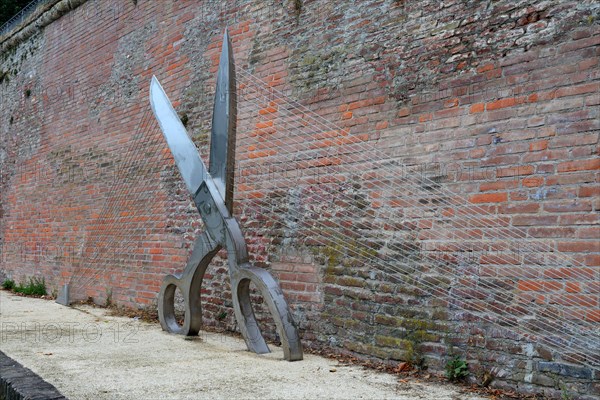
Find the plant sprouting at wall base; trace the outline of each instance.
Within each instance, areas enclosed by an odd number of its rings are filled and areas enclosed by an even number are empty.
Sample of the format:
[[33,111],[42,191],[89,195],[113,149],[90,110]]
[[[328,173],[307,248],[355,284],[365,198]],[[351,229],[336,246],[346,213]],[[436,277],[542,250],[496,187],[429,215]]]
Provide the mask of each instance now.
[[446,376],[450,381],[455,382],[463,380],[469,375],[469,371],[467,362],[456,356],[447,362],[446,367]]

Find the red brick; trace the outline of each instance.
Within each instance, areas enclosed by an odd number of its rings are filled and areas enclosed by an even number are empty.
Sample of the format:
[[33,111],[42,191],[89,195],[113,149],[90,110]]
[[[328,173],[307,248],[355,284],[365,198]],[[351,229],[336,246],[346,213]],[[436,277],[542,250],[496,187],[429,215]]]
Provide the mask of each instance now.
[[506,177],[526,175],[531,175],[534,171],[534,167],[531,165],[521,165],[521,166],[502,168],[498,168],[497,173],[497,177]]
[[548,140],[541,140],[543,141],[539,141],[530,143],[530,151],[538,151],[547,149],[548,145]]
[[377,98],[361,100],[350,103],[347,108],[348,110],[352,110],[367,107],[371,105],[383,104],[385,101],[385,97],[377,97]]
[[486,191],[495,191],[505,189],[512,189],[518,186],[519,181],[513,180],[511,181],[502,181],[488,182],[484,182],[480,183],[479,190],[483,192]]
[[562,290],[564,286],[563,283],[559,282],[551,281],[544,281],[543,283],[542,281],[543,290],[546,292],[554,292]]
[[572,242],[559,242],[557,247],[559,251],[564,252],[600,252],[600,242],[596,241],[576,241]]
[[578,196],[581,197],[587,197],[600,196],[600,185],[596,185],[592,186],[581,186],[579,189]]
[[405,117],[409,115],[410,115],[410,109],[407,107],[405,107],[398,110],[397,117]]
[[265,115],[277,112],[277,108],[275,107],[269,107],[271,106],[264,108],[259,110],[259,114],[261,115]]
[[473,104],[470,108],[470,113],[479,113],[484,111],[485,109],[485,104],[481,103],[477,103],[479,104]]
[[424,122],[432,120],[432,114],[428,113],[430,114],[424,114],[419,116],[419,122]]
[[542,291],[544,287],[543,286],[543,282],[537,281],[526,281],[520,280],[522,281],[519,281],[517,286],[519,290],[524,291]]
[[581,284],[578,282],[567,282],[565,288],[565,290],[569,293],[578,293],[582,291],[581,288]]
[[594,158],[596,159],[585,160],[571,161],[560,163],[558,165],[558,172],[569,172],[587,170],[596,170],[600,169],[600,158]]
[[571,96],[583,94],[588,93],[596,93],[600,92],[600,83],[590,83],[582,85],[574,86],[563,87],[556,90],[555,95],[557,97]]
[[586,318],[585,316],[586,321],[598,323],[600,323],[600,310],[591,310],[586,313]]
[[538,176],[534,176],[532,177],[528,177],[523,179],[522,182],[523,186],[528,187],[538,187],[543,185],[544,183],[544,177]]
[[512,221],[513,225],[518,226],[552,225],[556,225],[559,219],[558,216],[553,215],[537,216],[530,216],[518,215],[513,217]]
[[381,121],[376,124],[376,129],[378,130],[385,129],[389,126],[388,121]]
[[564,238],[575,237],[575,228],[555,227],[532,227],[527,230],[527,232],[531,237],[538,238]]
[[469,200],[472,203],[488,203],[505,202],[508,200],[508,196],[506,192],[502,193],[487,193],[472,195]]
[[600,266],[600,255],[594,254],[588,254],[586,255],[585,256],[585,265],[590,266]]
[[505,214],[518,214],[537,213],[540,209],[542,205],[535,203],[515,202],[517,203],[511,203],[505,204],[500,207],[501,212]]
[[524,100],[525,99],[512,97],[513,98],[506,98],[498,100],[495,101],[490,103],[486,103],[486,110],[489,111],[505,108],[514,106],[520,104],[524,102]]
[[274,126],[273,125],[273,121],[262,121],[264,122],[260,122],[256,123],[255,128],[258,129],[263,129]]
[[587,307],[598,308],[598,296],[593,296],[582,294],[567,294],[565,295],[558,296],[550,303],[557,304],[568,306],[572,306]]
[[444,107],[447,108],[453,108],[458,106],[459,105],[459,101],[457,98],[453,98],[453,99],[446,100],[444,103]]
[[490,63],[483,65],[477,68],[477,72],[480,73],[481,73],[494,69],[494,63]]

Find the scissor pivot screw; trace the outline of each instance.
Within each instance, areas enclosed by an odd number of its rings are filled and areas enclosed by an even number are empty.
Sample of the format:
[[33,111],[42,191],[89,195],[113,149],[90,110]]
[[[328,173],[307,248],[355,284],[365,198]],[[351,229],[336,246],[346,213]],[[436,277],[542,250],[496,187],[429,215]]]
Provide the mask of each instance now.
[[207,203],[206,203],[203,208],[203,209],[206,214],[210,214],[212,210],[211,209],[211,205]]

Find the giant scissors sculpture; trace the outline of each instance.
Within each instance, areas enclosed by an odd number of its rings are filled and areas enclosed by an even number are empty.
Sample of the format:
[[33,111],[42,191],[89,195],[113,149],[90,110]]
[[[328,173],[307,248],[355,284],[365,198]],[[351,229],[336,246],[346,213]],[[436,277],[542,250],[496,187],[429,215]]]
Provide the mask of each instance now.
[[[191,336],[198,334],[202,321],[200,292],[204,274],[211,260],[224,247],[227,252],[231,289],[235,314],[240,330],[249,350],[262,354],[270,351],[262,335],[251,305],[249,285],[253,283],[261,293],[275,322],[282,344],[285,359],[290,361],[301,360],[303,356],[298,330],[279,285],[267,271],[253,266],[249,261],[246,244],[238,223],[232,215],[236,124],[236,85],[231,43],[225,32],[217,80],[212,122],[209,169],[207,170],[186,130],[156,77],[152,78],[150,89],[150,104],[179,170],[207,229],[196,239],[191,256],[182,274],[166,276],[161,287],[158,306],[161,325],[164,331]],[[174,314],[174,299],[176,288],[180,289],[185,301],[185,313],[183,325],[178,325]]]

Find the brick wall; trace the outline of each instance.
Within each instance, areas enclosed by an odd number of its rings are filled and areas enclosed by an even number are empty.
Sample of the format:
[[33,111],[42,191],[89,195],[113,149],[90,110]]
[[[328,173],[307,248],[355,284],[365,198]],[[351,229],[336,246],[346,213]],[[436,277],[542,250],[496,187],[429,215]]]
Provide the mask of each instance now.
[[[496,385],[558,396],[563,388],[584,398],[599,395],[598,371],[589,368],[591,360],[519,335],[537,328],[519,316],[538,306],[537,319],[558,317],[597,327],[600,254],[598,231],[598,173],[600,8],[591,1],[500,1],[494,2],[369,0],[358,2],[306,1],[151,2],[122,0],[113,4],[93,0],[64,15],[16,46],[4,47],[0,61],[0,163],[2,191],[0,209],[1,272],[18,280],[41,275],[53,291],[70,281],[76,297],[137,307],[154,306],[163,275],[182,270],[195,237],[203,229],[149,111],[147,95],[150,76],[158,76],[203,154],[207,156],[215,76],[223,28],[230,25],[240,86],[235,211],[247,236],[253,261],[276,274],[299,322],[306,347],[324,347],[391,362],[410,361],[440,372],[449,357],[456,354],[468,359],[475,380],[492,371]],[[209,268],[203,291],[206,324],[235,330],[225,263],[220,257]],[[274,338],[273,326],[258,306],[268,336]]]

